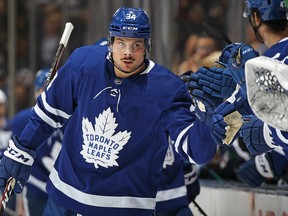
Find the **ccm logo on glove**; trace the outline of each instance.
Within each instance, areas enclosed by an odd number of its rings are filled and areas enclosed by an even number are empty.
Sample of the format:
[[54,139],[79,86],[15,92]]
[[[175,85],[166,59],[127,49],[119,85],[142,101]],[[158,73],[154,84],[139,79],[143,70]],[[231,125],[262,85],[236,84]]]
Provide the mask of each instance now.
[[16,147],[13,141],[11,139],[9,142],[9,145],[7,149],[4,153],[4,155],[12,159],[13,160],[26,165],[32,166],[34,159],[31,155],[24,151]]
[[255,161],[257,170],[263,177],[268,178],[273,178],[274,176],[270,166],[269,162],[265,156],[265,153],[256,156],[255,159]]

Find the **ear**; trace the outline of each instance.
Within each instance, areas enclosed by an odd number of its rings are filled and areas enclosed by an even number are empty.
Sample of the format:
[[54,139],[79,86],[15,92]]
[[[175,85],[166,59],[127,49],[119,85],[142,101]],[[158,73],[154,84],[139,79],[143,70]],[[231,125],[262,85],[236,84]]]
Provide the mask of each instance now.
[[251,21],[252,28],[253,27],[258,27],[260,26],[262,21],[261,22],[261,18],[259,14],[259,12],[258,14],[255,10],[251,15],[250,17]]

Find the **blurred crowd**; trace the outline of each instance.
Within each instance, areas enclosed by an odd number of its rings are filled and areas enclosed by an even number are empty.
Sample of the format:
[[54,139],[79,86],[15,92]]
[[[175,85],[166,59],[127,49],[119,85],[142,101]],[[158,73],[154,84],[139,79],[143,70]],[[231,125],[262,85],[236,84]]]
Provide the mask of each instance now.
[[[65,19],[69,19],[77,27],[73,34],[77,35],[69,41],[69,46],[66,51],[66,55],[63,55],[62,62],[64,62],[68,54],[77,47],[85,44],[85,33],[87,14],[85,10],[88,1],[71,1],[63,7],[63,1],[32,1],[18,0],[16,3],[16,11],[15,42],[15,66],[16,70],[15,75],[15,112],[31,105],[35,102],[30,99],[33,91],[32,82],[37,70],[51,66],[54,57],[64,28]],[[9,23],[8,10],[8,0],[0,0],[0,26],[2,30],[0,34],[0,87],[8,96],[8,54],[8,27]],[[36,10],[35,19],[31,19],[31,13]],[[31,7],[37,8],[31,11]],[[66,9],[70,13],[65,13]],[[35,31],[35,35],[30,33]]]

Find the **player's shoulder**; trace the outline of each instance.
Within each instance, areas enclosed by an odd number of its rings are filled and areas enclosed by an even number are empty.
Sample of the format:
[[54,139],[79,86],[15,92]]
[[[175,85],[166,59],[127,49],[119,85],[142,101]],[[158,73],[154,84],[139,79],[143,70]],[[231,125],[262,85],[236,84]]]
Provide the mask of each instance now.
[[[151,60],[149,60],[148,74],[154,79],[158,82],[171,86],[171,85],[175,85],[174,87],[178,86],[178,85],[182,86],[184,84],[183,82],[179,77],[166,67],[160,64],[158,64],[154,62]],[[150,66],[150,70],[149,68]]]
[[77,77],[79,73],[79,71],[82,71],[82,68],[86,68],[85,72],[86,71],[90,72],[89,73],[97,68],[100,69],[100,68],[104,68],[104,66],[107,61],[108,50],[107,46],[95,45],[86,45],[88,46],[83,46],[78,48],[74,50],[67,62],[69,64],[67,64],[70,68],[73,74]]
[[281,61],[281,60],[285,59],[288,55],[288,39],[283,39],[279,42],[275,44],[271,47],[265,51],[264,56],[271,57],[271,58],[275,58]]

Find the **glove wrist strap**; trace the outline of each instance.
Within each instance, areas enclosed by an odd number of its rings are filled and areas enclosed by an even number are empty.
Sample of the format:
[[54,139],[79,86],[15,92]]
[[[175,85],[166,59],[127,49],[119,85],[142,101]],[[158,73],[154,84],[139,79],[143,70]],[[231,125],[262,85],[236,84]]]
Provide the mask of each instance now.
[[[34,151],[30,150],[27,149],[27,151],[23,150],[25,148],[23,147],[22,147],[23,149],[18,148],[14,142],[16,140],[11,140],[9,141],[9,145],[7,149],[6,151],[5,149],[4,155],[9,158],[20,163],[30,166],[32,166],[32,165],[34,161],[35,156],[36,156]],[[18,145],[20,145],[19,142]]]

